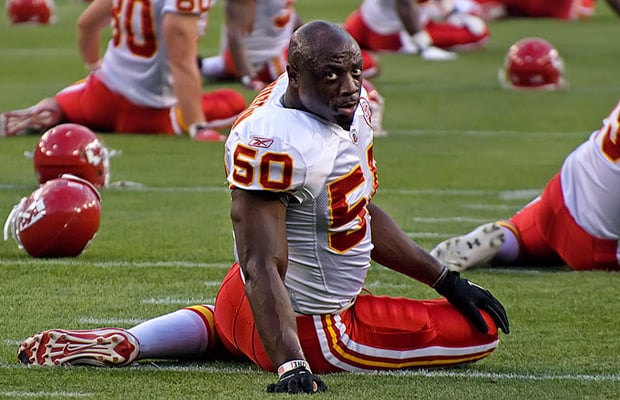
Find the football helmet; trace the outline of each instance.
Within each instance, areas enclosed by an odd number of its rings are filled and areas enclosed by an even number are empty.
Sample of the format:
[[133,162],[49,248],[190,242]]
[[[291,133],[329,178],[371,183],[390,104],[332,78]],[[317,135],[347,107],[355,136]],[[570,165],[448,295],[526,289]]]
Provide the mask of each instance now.
[[6,6],[9,19],[12,24],[31,23],[43,25],[53,23],[55,22],[54,9],[54,4],[53,0],[8,0]]
[[65,174],[60,178],[47,181],[36,190],[28,197],[23,198],[18,204],[14,206],[4,225],[4,240],[8,240],[10,234],[21,249],[25,250],[30,256],[40,258],[65,257],[74,257],[80,255],[96,234],[100,223],[100,196],[97,190],[90,182],[69,174]]
[[564,76],[565,69],[563,60],[556,48],[550,43],[543,39],[535,37],[528,37],[518,41],[511,46],[506,54],[503,67],[499,70],[498,77],[500,83],[504,88],[517,89],[525,89],[554,90],[566,87],[566,82]]
[[62,174],[72,174],[88,181],[99,188],[106,186],[109,181],[109,159],[112,154],[89,128],[78,124],[66,123],[51,128],[42,135],[35,148],[33,156],[34,168],[37,179],[41,184],[51,179],[57,178]]

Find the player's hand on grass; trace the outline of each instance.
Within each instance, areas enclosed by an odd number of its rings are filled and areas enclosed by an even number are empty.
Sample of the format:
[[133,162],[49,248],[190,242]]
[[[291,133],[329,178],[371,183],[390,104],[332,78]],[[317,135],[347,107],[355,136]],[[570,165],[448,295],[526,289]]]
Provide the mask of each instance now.
[[242,77],[240,81],[243,86],[247,89],[256,91],[260,91],[265,88],[268,84],[255,77],[251,77],[251,76],[246,75]]
[[433,46],[432,40],[428,32],[422,30],[410,36],[403,31],[400,36],[402,45],[401,52],[408,54],[415,54],[420,55],[423,59],[433,61],[439,61],[452,60],[457,58],[457,54],[453,52],[447,51],[437,47]]
[[315,375],[305,367],[299,367],[292,370],[288,371],[281,375],[276,383],[267,386],[267,392],[272,393],[286,393],[291,394],[306,393],[310,394],[327,391],[327,387],[317,375]]
[[497,326],[505,333],[509,334],[509,324],[506,312],[503,306],[489,291],[478,285],[464,278],[461,278],[459,273],[445,269],[442,273],[443,277],[438,280],[433,286],[436,291],[443,296],[474,324],[476,328],[485,333],[488,333],[488,327],[481,314],[479,309],[486,311],[492,318]]

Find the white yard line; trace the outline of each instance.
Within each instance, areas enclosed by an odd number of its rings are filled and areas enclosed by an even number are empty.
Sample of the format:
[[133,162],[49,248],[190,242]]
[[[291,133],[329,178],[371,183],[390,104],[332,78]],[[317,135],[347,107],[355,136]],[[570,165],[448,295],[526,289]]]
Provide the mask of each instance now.
[[209,268],[226,269],[230,268],[233,262],[208,263],[194,262],[181,260],[165,261],[145,261],[133,262],[117,260],[112,260],[104,262],[95,262],[82,259],[78,260],[56,259],[29,259],[0,259],[0,266],[25,265],[64,265],[87,266],[102,268],[132,267],[147,268],[167,267],[198,268]]
[[65,398],[67,397],[72,398],[79,398],[90,397],[94,396],[94,393],[71,392],[51,391],[53,392],[45,391],[0,391],[0,397],[17,398],[30,398],[34,397],[41,398],[52,398],[56,397]]
[[[401,371],[380,371],[356,372],[350,374],[363,375],[404,376],[439,378],[457,378],[480,379],[510,380],[533,381],[570,381],[593,382],[620,382],[620,375],[616,374],[531,374],[515,372],[509,373],[500,373],[473,371],[424,370],[405,370]],[[207,362],[202,365],[179,365],[148,363],[149,362],[127,368],[152,369],[168,371],[207,372],[237,374],[241,373],[248,374],[254,374],[259,372],[252,365],[245,368],[221,367],[213,367]],[[25,368],[17,363],[13,364],[0,363],[0,370],[6,369]],[[77,396],[87,396],[90,394],[84,394],[76,393]],[[36,392],[22,392],[25,393],[38,393]],[[4,393],[0,391],[0,396]]]
[[402,371],[390,371],[368,372],[360,373],[364,374],[393,375],[406,376],[439,377],[479,378],[484,379],[511,380],[540,381],[555,381],[562,380],[583,381],[606,382],[620,382],[620,375],[616,374],[607,375],[607,374],[526,374],[518,373],[499,373],[472,371],[425,370],[406,370]]

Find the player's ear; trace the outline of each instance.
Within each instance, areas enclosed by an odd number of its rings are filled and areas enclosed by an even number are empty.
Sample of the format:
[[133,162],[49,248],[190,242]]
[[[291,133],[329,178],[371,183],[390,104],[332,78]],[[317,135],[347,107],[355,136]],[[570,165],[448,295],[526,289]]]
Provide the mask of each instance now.
[[289,84],[293,87],[297,88],[299,85],[298,75],[299,76],[297,69],[294,65],[290,64],[287,64],[286,69],[289,80]]

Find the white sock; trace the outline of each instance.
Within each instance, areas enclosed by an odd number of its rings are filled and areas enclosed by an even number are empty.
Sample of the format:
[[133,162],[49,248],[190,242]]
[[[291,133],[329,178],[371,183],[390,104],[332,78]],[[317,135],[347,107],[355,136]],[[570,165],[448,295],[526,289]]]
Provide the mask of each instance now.
[[519,247],[519,242],[517,238],[513,232],[509,229],[501,225],[502,232],[503,231],[505,240],[496,254],[493,259],[493,261],[504,263],[512,263],[516,260],[519,255],[520,248]]
[[218,55],[219,56],[206,57],[201,59],[201,72],[203,76],[209,79],[216,80],[225,74],[225,62],[223,57]]
[[196,312],[185,309],[180,310],[148,320],[128,330],[138,339],[140,346],[138,359],[153,358],[173,358],[199,355],[205,351],[210,340],[207,328],[204,321]]

